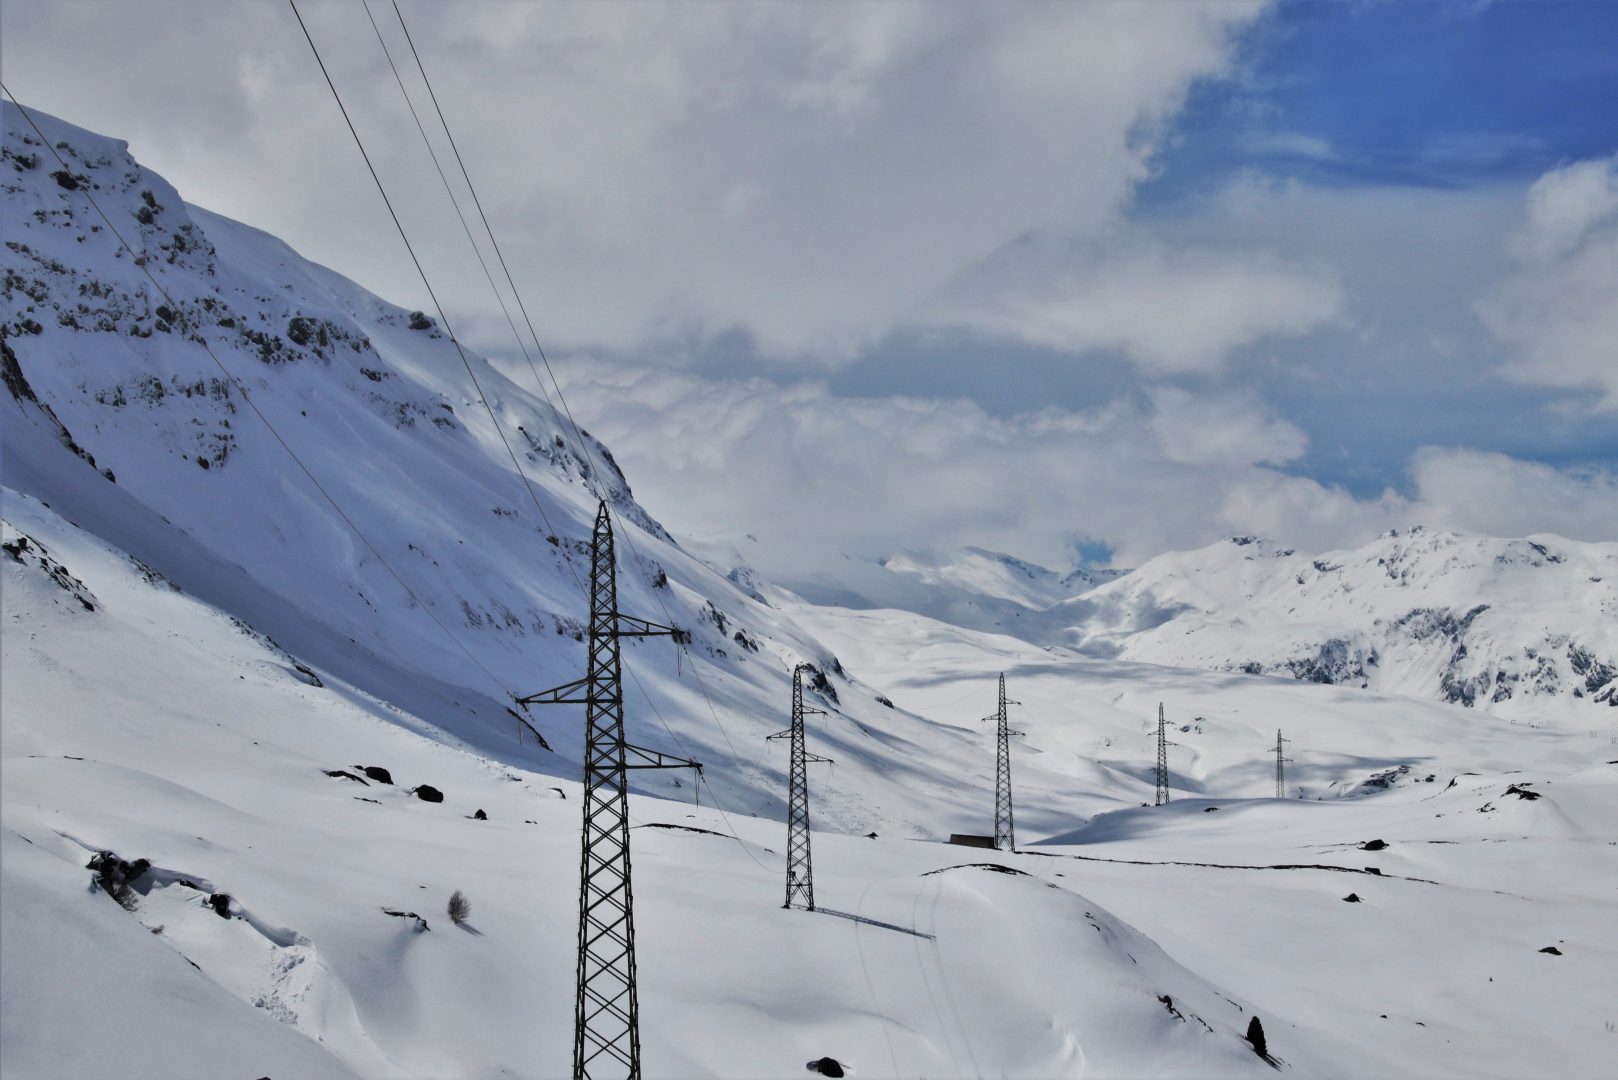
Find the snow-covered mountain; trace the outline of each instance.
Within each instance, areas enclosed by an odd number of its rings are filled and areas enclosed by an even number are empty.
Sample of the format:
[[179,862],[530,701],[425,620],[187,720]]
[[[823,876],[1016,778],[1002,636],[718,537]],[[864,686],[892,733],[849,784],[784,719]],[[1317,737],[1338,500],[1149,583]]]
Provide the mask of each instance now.
[[[172,186],[131,158],[124,143],[36,114],[66,169],[8,103],[4,165],[5,272],[0,311],[5,383],[4,484],[36,497],[172,581],[270,637],[301,662],[389,700],[408,700],[412,716],[467,746],[570,776],[578,769],[582,729],[567,716],[540,712],[529,717],[550,746],[519,745],[509,696],[567,682],[583,672],[588,545],[598,491],[619,517],[620,609],[692,632],[687,657],[659,639],[628,644],[631,740],[704,761],[712,784],[741,806],[772,808],[782,799],[781,764],[757,752],[755,742],[780,727],[792,665],[807,660],[822,671],[814,693],[842,722],[838,737],[862,741],[873,724],[939,739],[926,723],[883,704],[819,644],[757,598],[754,586],[726,578],[686,552],[640,507],[607,448],[577,433],[549,403],[454,343],[428,316],[391,305],[259,231],[185,203]],[[899,734],[846,757],[847,775],[888,768],[905,743]],[[826,820],[865,821],[858,797],[827,795]],[[661,791],[689,781],[674,774],[641,773],[636,783]],[[130,258],[113,229],[142,254]]]
[[1089,654],[1283,677],[1420,696],[1511,713],[1537,709],[1548,699],[1618,708],[1618,543],[1580,543],[1549,535],[1510,540],[1416,528],[1391,532],[1360,548],[1308,556],[1263,540],[1242,536],[1190,552],[1168,554],[1060,606],[1069,643]]
[[[608,451],[475,355],[463,361],[432,319],[396,308],[257,231],[191,206],[117,142],[40,115],[45,141],[7,104],[0,335],[4,523],[0,527],[0,1071],[10,1077],[539,1077],[565,1074],[571,1042],[579,829],[579,709],[532,716],[550,745],[522,739],[506,695],[572,680],[583,670],[584,557],[598,490],[619,514],[620,608],[693,632],[684,658],[657,639],[626,645],[629,737],[706,762],[700,805],[682,773],[638,773],[631,802],[642,1041],[647,1076],[789,1076],[827,1055],[858,1076],[1603,1075],[1618,984],[1612,736],[1548,707],[1573,698],[1517,693],[1523,725],[1440,701],[1138,661],[1124,654],[1196,611],[1251,610],[1291,555],[1205,555],[1207,574],[1155,563],[1071,600],[1081,583],[991,552],[895,560],[873,570],[963,626],[886,606],[816,607],[758,577],[734,550],[680,545],[640,508]],[[1433,609],[1487,590],[1491,609],[1563,628],[1569,611],[1611,616],[1610,593],[1579,592],[1574,571],[1609,582],[1610,548],[1542,541],[1401,563],[1405,586],[1353,579],[1355,596],[1417,595]],[[817,913],[782,909],[784,750],[763,737],[785,726],[791,663],[813,662],[810,748],[835,762],[811,767]],[[993,827],[995,676],[1005,673],[1015,699],[1016,852],[967,849],[938,842]],[[1089,653],[971,627],[970,607],[1077,633]],[[1173,718],[1169,805],[1151,807],[1158,705]],[[1275,799],[1269,745],[1280,726],[1290,739],[1286,799]],[[534,485],[532,499],[480,401],[490,401]],[[1610,638],[1579,623],[1579,649],[1610,658]],[[92,195],[141,254],[131,258],[90,205]],[[1465,567],[1502,550],[1545,565]],[[473,903],[464,926],[444,917],[455,890]],[[1262,1056],[1246,1036],[1258,1018],[1268,1039]]]
[[815,603],[861,609],[890,609],[907,611],[972,629],[1007,634],[1034,642],[1048,639],[1065,626],[1046,615],[1057,605],[1120,575],[1122,571],[1080,566],[1062,573],[1008,554],[970,546],[947,552],[902,551],[877,560],[847,559],[832,572],[784,580],[796,594]]
[[1503,539],[1414,528],[1391,532],[1358,549],[1308,555],[1257,537],[1235,537],[1194,551],[1163,554],[1130,571],[1079,568],[1065,575],[1006,554],[968,547],[949,554],[901,553],[872,563],[849,559],[836,576],[791,583],[795,593],[817,604],[905,611],[966,628],[1009,635],[1034,644],[1076,648],[1086,655],[1288,678],[1419,696],[1516,715],[1550,701],[1618,707],[1618,543],[1582,543],[1550,535]]

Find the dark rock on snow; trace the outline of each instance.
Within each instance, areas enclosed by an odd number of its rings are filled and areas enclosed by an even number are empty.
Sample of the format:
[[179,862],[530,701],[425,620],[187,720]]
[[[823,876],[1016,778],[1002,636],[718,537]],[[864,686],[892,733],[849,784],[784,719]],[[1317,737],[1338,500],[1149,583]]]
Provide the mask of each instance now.
[[412,790],[419,800],[435,803],[441,803],[444,799],[443,793],[438,789],[430,785],[423,784]]
[[393,782],[390,771],[384,767],[374,766],[365,766],[362,770],[367,777],[380,783],[391,785]]
[[1372,851],[1377,851],[1385,849],[1388,846],[1386,842],[1380,839],[1376,839],[1364,842],[1360,846],[1361,850]]
[[369,786],[366,780],[355,774],[344,770],[324,770],[326,776],[334,778],[342,778],[361,783],[362,785]]
[[427,921],[414,912],[383,908],[384,914],[395,917],[416,919],[416,932],[431,931]]
[[102,851],[93,856],[87,865],[92,871],[94,884],[98,885],[121,906],[132,910],[135,902],[133,884],[151,869],[149,860],[142,858],[131,862],[123,860],[110,851]]
[[839,1062],[829,1056],[808,1062],[806,1067],[809,1071],[818,1073],[824,1076],[838,1078],[845,1076],[845,1071]]

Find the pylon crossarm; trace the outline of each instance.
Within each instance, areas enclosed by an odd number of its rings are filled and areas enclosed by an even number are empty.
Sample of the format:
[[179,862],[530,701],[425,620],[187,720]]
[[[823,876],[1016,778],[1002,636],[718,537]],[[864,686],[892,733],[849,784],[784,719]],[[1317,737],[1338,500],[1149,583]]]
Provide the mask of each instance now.
[[668,636],[683,640],[688,637],[685,631],[675,627],[667,626],[636,617],[618,613],[613,631],[617,637],[635,637]]
[[782,731],[766,736],[766,741],[784,739],[790,739],[793,733],[791,729]]
[[587,676],[566,684],[530,695],[515,698],[518,704],[525,706],[532,704],[590,704],[590,699],[587,693],[591,679]]
[[[623,747],[626,757],[624,769],[646,769],[693,768],[700,771],[702,767],[700,763],[661,752],[624,743]],[[630,755],[638,756],[642,760],[632,762],[628,760]]]

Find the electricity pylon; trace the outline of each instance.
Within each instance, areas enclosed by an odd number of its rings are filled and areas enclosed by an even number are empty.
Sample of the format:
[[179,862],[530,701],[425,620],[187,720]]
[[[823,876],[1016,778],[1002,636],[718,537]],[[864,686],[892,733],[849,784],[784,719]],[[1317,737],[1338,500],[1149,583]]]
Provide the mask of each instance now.
[[1291,760],[1284,757],[1283,744],[1292,740],[1284,740],[1280,729],[1278,729],[1275,749],[1276,759],[1276,798],[1286,798],[1286,790],[1284,772],[1284,762]]
[[619,1077],[637,1080],[641,1076],[626,769],[702,767],[698,764],[625,742],[620,637],[670,636],[683,641],[684,631],[621,614],[617,609],[614,539],[607,504],[602,500],[595,523],[592,544],[588,673],[583,679],[518,699],[518,704],[584,704],[586,708],[583,816],[573,1067],[574,1079]]
[[788,834],[785,901],[782,908],[791,908],[796,896],[806,910],[815,911],[813,890],[806,763],[830,763],[832,759],[806,753],[804,739],[804,714],[809,713],[825,714],[823,710],[804,706],[802,676],[804,672],[816,670],[812,664],[800,663],[794,668],[791,720],[791,727],[787,730],[766,737],[770,740],[789,738],[791,754],[788,811]]
[[1169,775],[1167,761],[1167,743],[1164,707],[1160,701],[1157,734],[1156,792],[1154,805],[1159,806],[1165,805],[1170,801],[1169,788]]
[[1005,678],[1003,673],[999,676],[998,707],[996,715],[983,719],[996,721],[997,727],[996,795],[995,802],[995,848],[1003,850],[1015,850],[1013,813],[1009,753],[1009,735],[1023,735],[1023,732],[1009,730],[1007,720],[1007,705],[1020,703],[1006,699]]

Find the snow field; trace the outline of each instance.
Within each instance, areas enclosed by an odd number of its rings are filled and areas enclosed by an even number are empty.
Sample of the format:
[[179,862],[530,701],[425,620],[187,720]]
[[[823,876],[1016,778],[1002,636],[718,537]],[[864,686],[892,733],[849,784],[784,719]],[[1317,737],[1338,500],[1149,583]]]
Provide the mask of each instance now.
[[[992,853],[892,835],[815,834],[818,913],[780,910],[782,823],[638,796],[632,800],[644,1051],[649,1075],[786,1076],[828,1053],[864,1076],[1192,1076],[1269,1074],[1239,1036],[1257,1011],[1281,1067],[1308,1075],[1599,1075],[1610,1043],[1601,1011],[1613,998],[1616,851],[1601,831],[1611,820],[1614,768],[1594,765],[1532,782],[1538,801],[1498,795],[1515,777],[1478,775],[1331,802],[1182,798],[1164,810],[1129,808],[1053,829],[1036,792],[1054,778],[1017,748],[1022,853]],[[8,497],[7,517],[81,581],[98,608],[88,612],[36,566],[6,559],[4,798],[7,1076],[64,1076],[63,1065],[134,1044],[155,1075],[550,1076],[566,1072],[571,1043],[578,784],[458,750],[398,725],[395,710],[331,679],[314,688],[271,648],[193,598],[145,580],[130,561],[24,497]],[[132,914],[90,885],[84,862],[101,847],[158,868]],[[193,999],[229,1041],[188,1040],[162,1001]],[[1149,865],[1087,859],[1378,867],[1384,874]],[[1566,757],[1558,737],[1501,722],[1530,756]],[[1104,808],[1125,804],[1136,780],[1114,782],[1073,798]],[[373,763],[391,769],[394,786],[324,775]],[[88,966],[119,988],[89,1001],[72,975]],[[933,623],[931,644],[960,665],[967,640]],[[458,887],[474,905],[466,928],[452,926],[442,905]],[[440,787],[444,803],[423,803],[405,792],[419,782]],[[916,648],[918,626],[899,622],[897,656]],[[883,640],[873,635],[861,661],[881,675]],[[1008,645],[989,639],[978,664],[1002,664]],[[212,890],[232,895],[228,921],[205,905]],[[1047,692],[1031,673],[1023,678],[1032,714]],[[1246,679],[1289,696],[1320,688]],[[962,783],[988,812],[989,792],[968,774]],[[1375,834],[1391,846],[1374,854],[1354,846]],[[1057,724],[1026,725],[1036,746]]]

